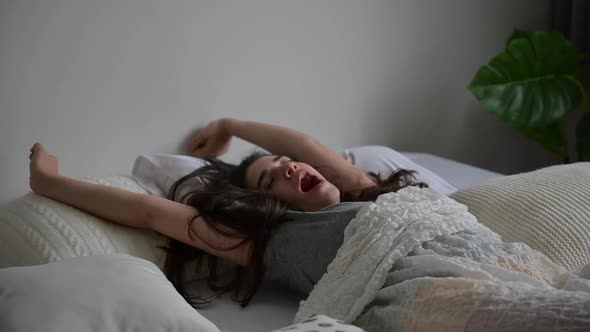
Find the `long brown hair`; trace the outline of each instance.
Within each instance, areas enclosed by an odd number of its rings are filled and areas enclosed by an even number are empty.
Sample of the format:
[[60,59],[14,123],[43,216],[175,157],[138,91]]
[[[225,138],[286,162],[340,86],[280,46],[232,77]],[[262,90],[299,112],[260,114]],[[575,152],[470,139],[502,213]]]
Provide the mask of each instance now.
[[[217,294],[233,291],[232,299],[245,307],[254,296],[263,280],[265,271],[264,258],[265,249],[270,238],[272,230],[282,222],[289,207],[288,203],[269,193],[245,188],[246,172],[249,166],[260,158],[269,154],[257,151],[244,158],[238,165],[233,165],[214,158],[204,158],[208,164],[175,181],[168,194],[168,198],[194,207],[198,212],[187,223],[187,231],[190,237],[199,236],[192,228],[193,223],[199,216],[212,228],[223,235],[242,239],[239,243],[229,248],[214,248],[220,250],[232,250],[247,242],[252,240],[252,248],[249,267],[235,265],[232,280],[220,281],[218,258],[200,249],[183,243],[174,239],[170,239],[169,246],[162,248],[167,252],[164,269],[168,278],[183,297],[195,308],[204,309],[211,306],[210,297],[206,297],[189,294],[185,282],[186,273],[200,273],[206,256],[209,273],[207,280],[208,287]],[[374,179],[377,185],[368,187],[357,193],[341,193],[341,201],[374,201],[380,194],[396,191],[410,185],[422,187],[428,187],[424,182],[416,182],[414,177],[415,171],[399,169],[386,178],[382,180],[379,174],[369,173]],[[181,186],[189,184],[189,190],[182,194]],[[188,271],[192,263],[195,267],[195,271]]]

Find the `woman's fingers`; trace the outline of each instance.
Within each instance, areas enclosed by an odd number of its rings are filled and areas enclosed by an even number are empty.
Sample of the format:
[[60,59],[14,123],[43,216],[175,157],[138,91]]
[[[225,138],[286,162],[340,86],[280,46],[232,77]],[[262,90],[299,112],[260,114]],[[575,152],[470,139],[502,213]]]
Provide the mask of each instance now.
[[200,131],[199,133],[196,134],[191,138],[189,143],[191,146],[195,144],[195,142],[196,142],[200,139],[201,135]]
[[212,122],[204,128],[200,129],[193,137],[191,140],[189,148],[191,152],[202,148],[208,143],[210,139],[214,141],[217,135],[217,131],[215,129],[215,122]]
[[29,156],[29,160],[33,160],[32,159],[35,154],[37,150],[38,144],[40,143],[36,143],[31,147],[30,152],[31,152]]
[[201,149],[206,146],[208,140],[205,138],[196,143],[195,148],[196,150]]
[[200,140],[196,140],[192,141],[189,147],[189,150],[194,152],[200,144],[201,140],[199,139]]
[[208,139],[205,135],[199,134],[191,143],[190,147],[189,148],[191,152],[194,152],[205,147],[208,141]]
[[190,140],[188,146],[188,150],[191,155],[195,157],[201,157],[218,156],[227,152],[228,142],[231,137],[225,137],[229,134],[224,133],[220,124],[219,120],[210,123],[204,128],[198,131]]
[[197,145],[200,140],[202,140],[203,135],[202,130],[200,131],[192,137],[189,143],[189,146],[191,150]]
[[42,153],[47,153],[44,146],[40,143],[36,143],[31,147],[30,151],[29,160],[33,160],[36,156],[38,156]]
[[44,146],[40,143],[35,143],[30,150],[33,154],[37,152],[44,151],[46,151],[45,150]]

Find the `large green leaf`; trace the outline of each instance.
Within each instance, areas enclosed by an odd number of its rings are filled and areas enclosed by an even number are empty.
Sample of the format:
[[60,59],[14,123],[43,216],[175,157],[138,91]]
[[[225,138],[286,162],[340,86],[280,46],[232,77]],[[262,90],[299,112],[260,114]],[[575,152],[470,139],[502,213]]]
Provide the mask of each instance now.
[[539,143],[547,150],[557,155],[562,157],[567,156],[567,152],[566,143],[562,134],[561,125],[556,124],[543,127],[517,128],[520,132],[528,137],[533,140]]
[[[512,40],[520,38],[529,39],[529,41],[535,32],[518,29],[515,29],[512,34],[509,38],[506,43],[506,48]],[[588,55],[589,54],[581,53],[577,53],[576,57],[576,61],[577,65],[581,65],[586,61],[590,59]],[[562,36],[564,36],[560,33],[556,31],[556,33]],[[564,38],[565,40],[565,37],[561,37]]]
[[512,34],[509,38],[506,43],[506,47],[508,47],[509,44],[512,40],[520,38],[529,39],[530,39],[532,35],[534,32],[525,30],[515,29]]
[[560,34],[556,32],[533,32],[517,34],[509,43],[506,50],[492,59],[488,65],[481,67],[468,88],[480,102],[487,111],[498,116],[505,122],[521,131],[525,128],[550,126],[560,122],[576,105],[579,99],[579,88],[571,77],[576,68],[577,56],[575,48]]
[[579,121],[577,125],[576,132],[577,150],[579,157],[580,161],[590,161],[590,113],[586,112],[582,118]]

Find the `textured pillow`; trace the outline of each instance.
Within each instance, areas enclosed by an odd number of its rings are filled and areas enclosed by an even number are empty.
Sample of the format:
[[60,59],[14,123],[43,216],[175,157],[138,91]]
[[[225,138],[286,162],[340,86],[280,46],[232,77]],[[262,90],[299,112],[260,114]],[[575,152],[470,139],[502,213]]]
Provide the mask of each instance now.
[[0,331],[13,332],[43,331],[47,332],[142,331],[197,332],[220,331],[213,323],[202,316],[185,301],[155,265],[145,260],[125,255],[105,255],[101,256],[68,258],[60,262],[27,267],[0,268]]
[[[0,208],[0,267],[35,265],[58,261],[68,257],[123,253],[143,258],[162,266],[164,261],[164,252],[156,247],[167,243],[166,238],[152,231],[124,226],[109,222],[69,206],[33,193],[29,193]],[[147,193],[132,177],[118,176],[96,178],[85,178],[86,181],[120,188],[137,193]]]
[[569,270],[576,270],[590,263],[590,162],[553,166],[531,172],[495,178],[484,183],[461,190],[451,195],[452,198],[466,205],[471,213],[477,217],[478,221],[498,233],[505,242],[523,242],[546,255],[553,261]]
[[414,162],[402,154],[388,147],[382,146],[363,146],[345,149],[342,154],[344,158],[351,162],[361,169],[367,172],[380,173],[382,177],[387,176],[399,168],[416,171],[415,177],[419,181],[427,183],[432,190],[445,195],[455,192],[457,189],[442,178],[436,174],[422,166]]

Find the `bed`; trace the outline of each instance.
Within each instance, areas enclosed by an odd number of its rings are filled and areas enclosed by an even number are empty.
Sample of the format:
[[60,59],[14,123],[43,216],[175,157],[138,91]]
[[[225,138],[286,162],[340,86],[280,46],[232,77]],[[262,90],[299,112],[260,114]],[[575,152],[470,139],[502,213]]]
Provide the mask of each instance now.
[[[303,303],[304,298],[273,285],[264,284],[247,308],[243,309],[226,294],[213,300],[214,306],[185,321],[177,318],[181,314],[190,316],[193,310],[174,294],[161,275],[154,279],[159,271],[155,264],[162,261],[162,253],[153,250],[154,244],[162,244],[165,239],[150,232],[130,231],[121,226],[102,221],[69,207],[64,208],[44,198],[31,194],[0,210],[0,269],[0,281],[0,315],[18,316],[17,306],[8,306],[6,280],[19,280],[18,273],[9,276],[9,267],[36,265],[51,262],[70,264],[76,256],[95,256],[126,253],[131,256],[122,258],[122,262],[137,257],[143,258],[142,262],[135,262],[125,267],[134,266],[153,273],[148,274],[150,289],[160,290],[168,310],[160,310],[150,317],[149,311],[134,312],[139,321],[150,321],[152,325],[134,328],[141,330],[158,330],[157,322],[171,320],[200,325],[199,331],[270,331],[284,328],[292,324],[310,321],[309,317],[297,320],[310,306]],[[518,181],[528,175],[511,177],[427,153],[407,152],[401,153],[379,145],[346,149],[342,156],[367,171],[386,172],[399,167],[417,170],[422,180],[428,182],[434,191],[468,201],[471,197],[484,198],[484,203],[507,195],[498,195],[490,189],[503,188],[502,179],[528,189]],[[110,178],[90,178],[91,182],[122,187],[134,191],[160,195],[179,177],[187,173],[187,169],[194,169],[194,158],[183,156],[154,155],[138,157],[130,176]],[[582,259],[572,263],[571,270],[589,264],[590,258],[589,221],[585,219],[577,224],[567,224],[586,236],[571,239],[572,232],[562,232],[554,227],[536,234],[539,239],[548,233],[561,251],[551,259],[567,267],[571,255]],[[119,328],[123,323],[121,313],[113,309],[112,303],[105,296],[101,310],[109,311],[109,315],[102,313],[101,320],[95,323],[102,329],[106,317],[111,317],[110,323]],[[579,181],[580,178],[589,179],[588,165],[583,165],[582,170],[566,179],[559,178],[560,183],[568,183],[570,178],[576,181],[577,191],[572,194],[587,197],[590,187]],[[109,286],[113,297],[119,296],[129,290],[121,280],[114,280],[115,286]],[[145,299],[152,291],[133,289],[140,304],[154,299]],[[51,306],[54,301],[42,297],[35,304],[40,312]],[[510,210],[505,215],[513,214],[518,220],[507,218],[508,229],[518,222],[526,223],[526,219]],[[7,320],[0,320],[0,327],[7,331],[23,331]],[[190,289],[207,291],[204,281],[200,279],[190,282]],[[94,314],[91,309],[81,313],[67,314],[68,310],[56,311],[64,317],[85,317],[81,314]],[[516,236],[515,241],[528,242],[526,237],[518,238],[519,232],[513,229],[502,237]],[[29,312],[35,312],[29,302],[33,297],[18,302]],[[102,262],[99,261],[81,272],[91,275]],[[184,331],[179,323],[173,327],[162,325],[160,330]],[[585,205],[575,215],[590,216],[589,207]],[[128,274],[131,281],[137,270],[125,272],[122,266],[122,275]],[[476,212],[482,203],[473,199],[473,207]],[[79,262],[90,262],[89,257],[77,257]],[[510,205],[499,201],[494,204],[501,207]],[[56,300],[58,304],[67,302],[65,297]],[[551,246],[543,253],[550,254],[555,246]],[[333,326],[334,320],[319,326]],[[531,176],[538,178],[540,173],[531,172]],[[25,238],[33,240],[24,247]],[[33,277],[39,278],[39,273],[29,273]],[[564,249],[564,244],[570,244],[574,247]],[[85,326],[89,331],[98,326]],[[39,288],[35,296],[46,290]],[[32,314],[27,317],[40,317],[45,316]],[[486,215],[482,213],[482,221],[486,222]],[[56,287],[68,287],[59,282]],[[500,233],[505,228],[499,227],[496,232]],[[27,292],[25,284],[20,291]],[[58,279],[71,277],[58,275]],[[57,331],[64,326],[58,326],[53,330]],[[76,309],[81,304],[74,301]],[[545,177],[555,178],[553,173]],[[510,202],[519,200],[510,197]],[[20,248],[15,253],[11,248]],[[35,321],[28,318],[20,321]],[[76,331],[86,331],[82,327]]]

